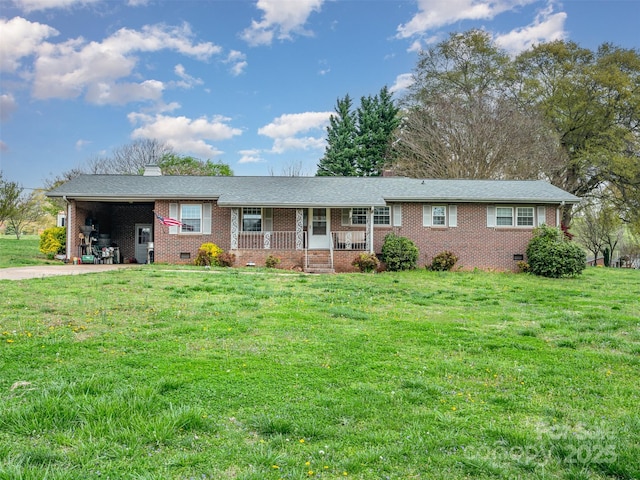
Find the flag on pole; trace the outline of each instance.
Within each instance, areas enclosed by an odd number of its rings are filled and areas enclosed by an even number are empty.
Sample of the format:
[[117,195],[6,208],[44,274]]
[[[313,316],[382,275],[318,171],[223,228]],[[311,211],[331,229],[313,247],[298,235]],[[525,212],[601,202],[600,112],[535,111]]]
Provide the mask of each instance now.
[[169,226],[181,226],[184,224],[178,220],[168,217],[163,217],[163,216],[159,214],[154,212],[161,224]]

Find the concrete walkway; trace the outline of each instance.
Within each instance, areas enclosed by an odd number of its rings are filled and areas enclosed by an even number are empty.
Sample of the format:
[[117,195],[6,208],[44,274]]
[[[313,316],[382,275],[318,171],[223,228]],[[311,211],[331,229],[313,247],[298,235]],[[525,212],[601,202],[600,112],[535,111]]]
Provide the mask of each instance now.
[[115,270],[128,267],[128,265],[120,264],[85,264],[77,265],[70,264],[66,265],[48,265],[6,268],[0,268],[0,280],[20,280],[53,276],[66,275],[76,275],[101,272]]

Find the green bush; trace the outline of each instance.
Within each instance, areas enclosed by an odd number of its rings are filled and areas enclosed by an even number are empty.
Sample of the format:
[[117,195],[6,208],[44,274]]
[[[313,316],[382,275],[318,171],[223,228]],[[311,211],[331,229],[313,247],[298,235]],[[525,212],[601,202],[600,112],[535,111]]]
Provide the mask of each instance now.
[[49,259],[53,259],[56,254],[64,254],[66,249],[66,227],[53,227],[43,231],[40,237],[40,243],[39,248],[42,253],[46,255]]
[[266,257],[265,262],[265,266],[268,268],[277,268],[277,266],[281,263],[281,259],[278,257],[271,254]]
[[361,252],[353,261],[351,265],[358,268],[360,272],[364,272],[367,273],[371,272],[376,271],[380,264],[380,263],[377,257],[374,253],[369,253]]
[[578,275],[586,268],[586,256],[581,247],[566,238],[560,229],[543,225],[533,230],[533,237],[529,243],[526,252],[530,272],[540,276],[555,278]]
[[407,238],[398,236],[392,233],[388,233],[385,237],[382,249],[382,253],[387,270],[392,271],[398,271],[414,269],[416,268],[419,252],[414,242]]
[[194,264],[200,266],[206,266],[217,265],[217,258],[224,251],[219,247],[212,243],[203,243],[199,248],[197,256],[194,261]]
[[427,266],[429,270],[438,271],[450,271],[458,260],[458,258],[453,252],[449,251],[443,251],[435,256],[432,260],[431,266]]

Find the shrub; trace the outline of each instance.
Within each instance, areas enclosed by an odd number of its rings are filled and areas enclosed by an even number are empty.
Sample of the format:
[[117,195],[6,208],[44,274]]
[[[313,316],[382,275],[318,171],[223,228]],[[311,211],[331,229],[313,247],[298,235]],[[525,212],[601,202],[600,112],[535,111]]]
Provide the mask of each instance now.
[[270,253],[265,260],[265,266],[268,268],[277,268],[277,266],[281,263],[281,259],[278,257],[271,254]]
[[586,266],[586,256],[581,247],[566,238],[560,229],[543,225],[533,230],[533,237],[529,243],[526,252],[528,262],[531,272],[537,275],[554,278],[569,276],[575,276],[581,273]]
[[216,261],[216,265],[220,266],[221,267],[232,267],[236,260],[236,255],[230,252],[222,252],[217,256]]
[[419,252],[414,242],[407,238],[398,236],[392,233],[388,233],[385,237],[382,248],[382,252],[386,266],[389,271],[399,271],[412,269],[416,268]]
[[199,248],[197,256],[194,261],[194,264],[200,266],[209,266],[217,264],[217,257],[223,252],[221,248],[216,245],[212,243],[203,243]]
[[380,264],[380,262],[377,257],[374,253],[369,253],[361,252],[353,261],[351,265],[358,268],[360,272],[364,272],[367,273],[371,272],[376,271]]
[[53,227],[43,231],[40,237],[40,243],[39,248],[42,253],[46,255],[49,259],[53,259],[56,254],[64,254],[66,249],[66,227]]
[[517,264],[517,266],[520,272],[525,273],[530,273],[531,271],[531,269],[529,263],[525,261],[518,261]]
[[435,256],[432,260],[432,264],[427,268],[434,271],[450,271],[458,260],[458,258],[453,252],[449,251],[443,251]]

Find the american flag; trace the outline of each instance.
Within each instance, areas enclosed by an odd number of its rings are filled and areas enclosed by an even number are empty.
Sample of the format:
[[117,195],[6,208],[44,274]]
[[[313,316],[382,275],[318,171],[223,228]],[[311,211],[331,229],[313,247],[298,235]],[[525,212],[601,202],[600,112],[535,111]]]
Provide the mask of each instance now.
[[181,226],[184,224],[178,220],[168,217],[164,217],[161,215],[157,213],[155,213],[156,217],[157,217],[161,224],[169,226]]

